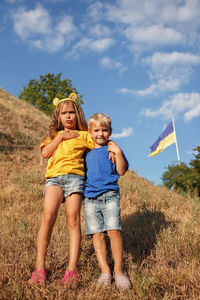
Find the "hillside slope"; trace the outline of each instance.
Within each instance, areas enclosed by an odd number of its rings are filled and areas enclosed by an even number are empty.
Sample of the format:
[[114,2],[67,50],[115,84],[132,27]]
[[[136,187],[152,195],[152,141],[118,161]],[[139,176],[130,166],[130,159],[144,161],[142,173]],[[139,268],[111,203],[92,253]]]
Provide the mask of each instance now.
[[[81,272],[81,283],[76,287],[63,288],[60,284],[68,259],[68,246],[69,238],[66,225],[64,205],[61,207],[49,247],[47,260],[48,280],[47,284],[41,287],[28,285],[28,281],[34,268],[36,256],[36,242],[43,206],[42,192],[45,180],[44,175],[46,163],[40,156],[39,145],[51,120],[44,114],[25,102],[17,99],[5,91],[0,90],[0,199],[1,206],[0,229],[0,299],[133,299],[200,299],[200,222],[199,217],[200,205],[199,198],[192,198],[188,195],[183,197],[162,187],[155,186],[132,171],[128,171],[120,180],[121,196],[121,210],[123,230],[125,268],[129,275],[133,285],[131,290],[122,294],[115,290],[114,282],[111,288],[104,291],[96,291],[95,282],[100,272],[93,249],[91,238],[85,237],[85,227],[82,209],[81,213],[83,237],[79,265]],[[109,249],[109,264],[113,264]],[[109,244],[106,236],[106,242]]]

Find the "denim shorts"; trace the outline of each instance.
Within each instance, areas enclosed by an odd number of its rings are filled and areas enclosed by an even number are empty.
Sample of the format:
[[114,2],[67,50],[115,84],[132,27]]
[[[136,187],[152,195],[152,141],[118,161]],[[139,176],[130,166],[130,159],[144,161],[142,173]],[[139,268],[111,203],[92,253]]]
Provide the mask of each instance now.
[[55,177],[49,178],[47,178],[44,189],[43,194],[45,194],[46,189],[50,186],[58,186],[62,188],[63,189],[64,197],[66,197],[73,193],[84,193],[85,183],[84,176],[79,175],[75,174],[68,174],[66,175],[59,175]]
[[84,209],[86,228],[86,234],[88,235],[103,232],[110,230],[121,230],[120,215],[120,195],[118,191],[110,191],[100,195],[96,198],[89,198],[91,199],[85,198],[84,201]]

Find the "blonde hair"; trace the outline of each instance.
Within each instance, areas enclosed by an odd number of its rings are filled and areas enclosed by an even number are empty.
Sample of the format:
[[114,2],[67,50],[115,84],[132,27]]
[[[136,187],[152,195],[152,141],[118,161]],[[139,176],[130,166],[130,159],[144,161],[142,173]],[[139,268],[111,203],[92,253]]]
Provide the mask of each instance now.
[[110,134],[112,133],[111,120],[109,116],[105,114],[101,113],[97,113],[93,115],[92,115],[89,120],[88,123],[88,131],[91,131],[94,124],[94,123],[98,122],[102,125],[106,126],[110,133]]
[[87,131],[88,129],[88,128],[84,113],[81,106],[76,102],[70,100],[67,100],[60,102],[54,110],[52,117],[51,123],[50,123],[47,135],[48,136],[52,139],[56,136],[56,132],[61,131],[59,130],[64,130],[64,128],[61,122],[60,117],[60,113],[63,107],[67,102],[71,102],[72,103],[76,113],[77,121],[76,130]]

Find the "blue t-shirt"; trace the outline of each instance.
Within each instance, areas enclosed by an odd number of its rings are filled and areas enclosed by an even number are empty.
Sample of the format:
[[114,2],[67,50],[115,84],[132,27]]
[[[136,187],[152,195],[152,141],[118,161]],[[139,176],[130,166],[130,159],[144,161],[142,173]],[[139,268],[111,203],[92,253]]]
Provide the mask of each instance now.
[[[112,160],[107,157],[109,157],[108,146],[104,146],[99,148],[95,148],[88,153],[85,160],[86,166],[86,178],[85,191],[84,195],[88,198],[94,198],[98,197],[101,193],[107,192],[111,190],[119,190],[118,182],[119,176],[116,169],[116,165],[112,163]],[[126,161],[128,166],[128,162],[124,156]]]

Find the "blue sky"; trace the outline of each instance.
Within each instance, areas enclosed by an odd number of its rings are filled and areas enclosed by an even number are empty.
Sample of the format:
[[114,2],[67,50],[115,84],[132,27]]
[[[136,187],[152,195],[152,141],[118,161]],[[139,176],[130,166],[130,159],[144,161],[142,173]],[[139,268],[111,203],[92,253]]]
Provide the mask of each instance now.
[[121,146],[129,161],[130,169],[136,171],[138,175],[157,184],[162,184],[161,177],[167,166],[176,163],[177,157],[175,144],[170,146],[157,156],[149,157],[150,147],[156,140],[171,120],[172,114],[175,118],[176,132],[180,156],[180,160],[188,164],[193,157],[192,149],[200,143],[200,0],[117,0],[103,1],[81,0],[44,0],[40,1],[22,0],[0,0],[0,87],[16,96],[31,79],[39,79],[39,75],[63,73],[61,79],[72,79],[72,84],[83,97],[84,103],[83,107],[87,120],[93,113],[100,112],[106,113],[112,118],[113,134],[113,140]]

